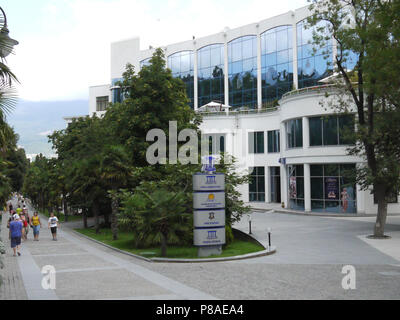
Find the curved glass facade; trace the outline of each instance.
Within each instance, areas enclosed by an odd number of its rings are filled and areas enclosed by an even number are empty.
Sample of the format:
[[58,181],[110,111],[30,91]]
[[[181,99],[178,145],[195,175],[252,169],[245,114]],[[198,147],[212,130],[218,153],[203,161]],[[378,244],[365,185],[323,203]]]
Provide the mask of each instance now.
[[179,78],[185,83],[186,87],[187,95],[190,100],[189,106],[194,109],[194,55],[193,51],[183,51],[170,55],[168,58],[168,67],[171,69],[173,77]]
[[111,89],[112,93],[111,100],[112,103],[118,103],[122,102],[123,99],[122,94],[120,87],[115,84],[118,82],[122,82],[123,80],[123,78],[113,78],[111,82]]
[[349,133],[354,132],[355,122],[354,115],[341,115],[339,116],[336,115],[332,116],[324,117],[318,116],[309,118],[309,128],[310,146],[344,145],[352,144],[355,142],[353,137]]
[[229,96],[229,104],[233,107],[242,107],[257,108],[257,38],[258,37],[251,35],[238,38],[228,43],[228,56]]
[[151,57],[145,59],[141,61],[140,62],[140,68],[144,67],[142,66],[146,66],[150,65],[150,63]]
[[280,26],[269,30],[261,34],[261,45],[262,89],[262,102],[271,101],[281,98],[283,94],[291,90],[293,85],[293,54],[292,43],[293,39],[292,34],[292,26]]
[[[332,74],[332,63],[333,59],[332,54],[332,47],[331,42],[328,42],[325,47],[321,48],[312,45],[313,37],[313,30],[322,26],[322,22],[312,28],[306,29],[304,21],[302,21],[297,24],[297,51],[298,73],[298,88],[301,88],[319,85],[318,81]],[[330,55],[327,59],[326,55]]]
[[213,44],[202,48],[197,51],[198,63],[198,106],[200,107],[212,101],[216,101],[224,103],[224,44]]

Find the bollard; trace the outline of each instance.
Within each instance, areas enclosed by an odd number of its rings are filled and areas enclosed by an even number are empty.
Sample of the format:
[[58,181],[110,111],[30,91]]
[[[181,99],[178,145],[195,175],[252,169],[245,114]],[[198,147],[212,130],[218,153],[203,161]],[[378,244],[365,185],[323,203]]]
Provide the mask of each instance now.
[[249,227],[249,234],[252,234],[251,227],[252,222],[251,215],[248,215]]
[[271,249],[271,228],[269,228],[267,229],[268,235],[268,241],[269,249]]

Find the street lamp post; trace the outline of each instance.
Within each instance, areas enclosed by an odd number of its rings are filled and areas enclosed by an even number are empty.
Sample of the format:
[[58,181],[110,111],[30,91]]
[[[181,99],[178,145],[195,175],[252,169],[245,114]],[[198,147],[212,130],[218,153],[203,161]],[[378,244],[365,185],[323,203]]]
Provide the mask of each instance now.
[[0,31],[0,57],[3,58],[7,57],[12,51],[14,46],[18,45],[18,41],[9,37],[9,31],[7,25],[7,20],[6,15],[3,9],[0,6],[0,11],[1,11],[4,18],[4,22],[2,27]]

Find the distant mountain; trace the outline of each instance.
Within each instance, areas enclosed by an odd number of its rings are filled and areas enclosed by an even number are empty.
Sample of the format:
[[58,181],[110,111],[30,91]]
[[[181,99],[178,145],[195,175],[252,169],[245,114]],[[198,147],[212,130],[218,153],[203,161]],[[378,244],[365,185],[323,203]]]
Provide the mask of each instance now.
[[35,154],[42,153],[48,156],[54,153],[48,140],[47,135],[56,130],[65,129],[66,123],[62,117],[88,115],[88,100],[58,101],[49,101],[37,102],[20,100],[17,106],[7,118],[8,123],[14,128],[15,132],[19,134],[20,138],[18,144],[24,148],[27,154]]

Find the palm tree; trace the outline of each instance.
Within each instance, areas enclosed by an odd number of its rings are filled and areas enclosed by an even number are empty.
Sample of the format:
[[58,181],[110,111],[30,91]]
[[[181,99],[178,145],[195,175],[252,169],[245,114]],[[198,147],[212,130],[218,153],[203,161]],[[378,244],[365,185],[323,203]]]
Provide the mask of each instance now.
[[136,233],[136,245],[141,245],[147,247],[156,244],[161,244],[161,254],[164,258],[167,254],[167,243],[174,244],[182,242],[182,236],[190,233],[191,225],[189,222],[190,214],[186,213],[187,209],[186,205],[187,199],[184,191],[176,192],[169,190],[164,186],[160,186],[151,182],[150,191],[146,191],[141,187],[136,188],[135,194],[126,193],[123,198],[124,209],[120,220],[123,225],[133,228]]
[[3,10],[0,6],[1,15],[0,16],[0,148],[3,149],[6,147],[8,139],[12,135],[9,126],[5,122],[5,115],[15,108],[17,100],[16,91],[13,86],[13,82],[18,82],[17,78],[7,65],[5,59],[9,54],[13,52],[13,48],[18,42],[8,36],[7,19]]
[[118,220],[119,202],[117,194],[119,188],[121,188],[126,185],[131,174],[131,169],[129,165],[129,160],[125,148],[121,145],[115,145],[113,146],[109,145],[105,147],[100,164],[101,179],[110,187],[109,193],[111,200],[111,206],[112,210],[111,219],[111,228],[114,241],[118,239]]

